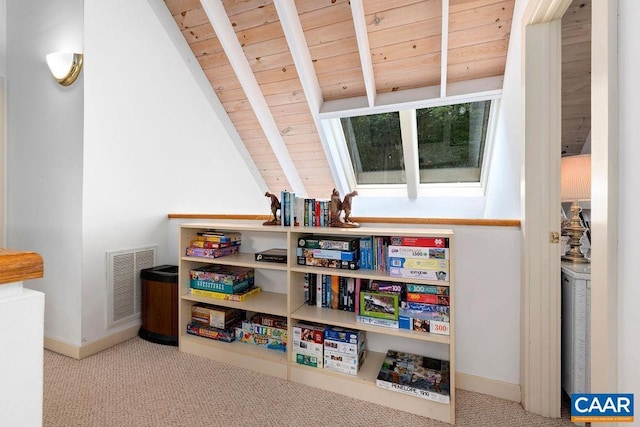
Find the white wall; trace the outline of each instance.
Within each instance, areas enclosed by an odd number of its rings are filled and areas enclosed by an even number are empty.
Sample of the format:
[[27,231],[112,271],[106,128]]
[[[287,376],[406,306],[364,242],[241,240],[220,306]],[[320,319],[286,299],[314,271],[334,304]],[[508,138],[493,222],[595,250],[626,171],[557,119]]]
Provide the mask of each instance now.
[[176,264],[177,259],[167,246],[167,213],[234,213],[267,214],[269,206],[262,189],[256,183],[230,139],[147,0],[86,0],[85,5],[85,114],[83,192],[83,295],[82,341],[91,342],[113,331],[107,331],[105,268],[106,252],[158,244],[158,264]]
[[637,233],[637,222],[635,216],[640,211],[637,184],[640,180],[640,147],[638,143],[637,119],[640,114],[640,108],[638,104],[640,65],[640,47],[637,42],[640,38],[640,28],[637,23],[640,18],[640,3],[635,0],[619,0],[618,37],[618,85],[619,100],[618,104],[619,170],[619,187],[618,191],[619,209],[619,241],[618,258],[619,262],[618,285],[618,391],[622,393],[634,393],[636,397],[636,421],[638,417],[638,399],[640,395],[640,369],[637,362],[640,355],[640,313],[637,306],[640,299],[640,288],[638,284],[640,269]]
[[485,218],[521,218],[521,196],[520,192],[523,157],[524,134],[523,129],[524,124],[522,93],[522,19],[528,0],[516,0],[514,8],[503,87],[503,92],[498,120],[487,189],[487,197],[484,214]]
[[45,54],[58,50],[82,50],[82,0],[61,0],[54,2],[44,2],[36,0],[7,1],[7,46],[6,53],[7,75],[7,195],[6,200],[7,246],[19,250],[34,251],[42,255],[44,263],[44,279],[29,280],[25,286],[44,292],[46,296],[45,334],[65,342],[78,344],[80,339],[82,222],[82,116],[84,95],[81,74],[79,84],[65,88],[57,84],[50,74],[45,61]]

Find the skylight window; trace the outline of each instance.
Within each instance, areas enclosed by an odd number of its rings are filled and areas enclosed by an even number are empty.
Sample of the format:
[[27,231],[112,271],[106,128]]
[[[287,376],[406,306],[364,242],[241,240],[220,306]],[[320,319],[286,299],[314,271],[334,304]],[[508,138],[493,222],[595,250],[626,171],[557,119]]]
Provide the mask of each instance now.
[[498,102],[494,99],[384,112],[331,119],[331,124],[327,127],[333,137],[334,148],[340,160],[334,164],[338,169],[340,165],[349,188],[361,190],[382,191],[386,194],[403,193],[412,198],[422,195],[433,194],[434,189],[477,189],[472,193],[479,196],[486,173],[493,123],[493,110]]
[[420,183],[480,182],[482,162],[485,145],[491,101],[482,101],[427,108],[416,110],[417,121],[418,149],[420,176]]

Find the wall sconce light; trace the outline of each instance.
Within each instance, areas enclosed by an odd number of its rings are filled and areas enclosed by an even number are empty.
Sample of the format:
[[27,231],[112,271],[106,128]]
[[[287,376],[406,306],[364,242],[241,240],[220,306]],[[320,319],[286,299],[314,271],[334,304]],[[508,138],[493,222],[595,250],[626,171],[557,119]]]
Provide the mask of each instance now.
[[83,63],[83,55],[79,53],[63,52],[55,52],[47,55],[46,58],[47,63],[51,72],[58,83],[64,86],[68,86],[76,80],[80,73]]
[[580,250],[581,243],[580,241],[586,229],[583,225],[579,216],[581,209],[578,201],[583,201],[590,200],[591,180],[591,154],[578,155],[563,157],[561,159],[561,201],[572,201],[571,211],[572,215],[570,226],[566,229],[568,230],[570,249],[562,258],[563,261],[569,261],[575,263],[588,263],[589,259],[584,256]]

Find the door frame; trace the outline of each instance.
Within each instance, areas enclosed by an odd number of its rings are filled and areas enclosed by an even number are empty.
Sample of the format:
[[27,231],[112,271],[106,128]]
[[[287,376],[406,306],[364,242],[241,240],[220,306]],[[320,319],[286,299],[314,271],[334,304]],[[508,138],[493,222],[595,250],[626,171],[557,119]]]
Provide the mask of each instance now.
[[[523,48],[524,116],[524,161],[523,165],[522,220],[523,248],[522,253],[521,346],[521,402],[526,411],[550,417],[560,417],[561,396],[560,305],[560,247],[550,239],[550,232],[559,230],[559,202],[560,116],[558,108],[560,93],[560,51],[559,22],[571,0],[530,0],[524,15]],[[592,300],[599,302],[591,305],[591,391],[614,392],[617,388],[617,237],[618,231],[617,202],[617,0],[602,2],[592,1],[592,79],[591,88],[592,132],[592,184],[592,227],[591,288]],[[551,218],[543,218],[542,212],[548,212]]]

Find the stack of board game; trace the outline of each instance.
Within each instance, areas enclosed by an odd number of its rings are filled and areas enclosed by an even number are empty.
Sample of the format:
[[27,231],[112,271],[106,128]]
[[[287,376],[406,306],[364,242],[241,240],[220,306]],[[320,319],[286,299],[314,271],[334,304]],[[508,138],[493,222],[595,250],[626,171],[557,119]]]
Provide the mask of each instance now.
[[407,278],[414,278],[449,282],[449,238],[419,237],[398,236],[389,238],[391,244],[387,247],[388,255],[389,273],[391,276]]
[[186,256],[209,258],[216,258],[237,253],[241,242],[241,234],[238,232],[227,232],[212,230],[202,231],[197,233],[197,238],[190,241],[189,245],[186,249]]
[[447,361],[395,350],[388,350],[377,377],[375,384],[379,387],[429,400],[449,404],[450,400],[450,375],[449,362]]
[[187,326],[187,333],[208,338],[226,342],[233,342],[236,338],[236,325],[240,323],[246,315],[245,311],[233,308],[216,306],[209,304],[199,303],[191,306],[192,321]]
[[368,284],[366,288],[359,289],[359,309],[357,317],[357,322],[392,328],[399,328],[399,322],[400,306],[405,294],[406,294],[404,284],[400,283],[374,280]]
[[399,314],[399,328],[445,335],[450,335],[450,304],[449,286],[443,286],[416,284],[406,284],[406,296],[401,303]]
[[293,326],[293,336],[292,361],[296,363],[316,368],[323,368],[323,358],[324,348],[323,346],[325,326],[313,323],[309,323],[299,322]]
[[360,265],[360,245],[358,237],[311,235],[298,238],[298,247],[296,248],[297,264],[302,265],[353,270],[359,269]]
[[365,331],[361,331],[352,329],[345,329],[337,327],[327,327],[324,331],[324,369],[351,375],[357,375],[359,369],[364,361],[366,353],[365,346]]
[[254,285],[254,268],[219,265],[208,265],[190,270],[190,294],[219,299],[238,301],[242,301],[254,296],[260,292],[260,288]]
[[241,322],[243,323],[236,328],[236,339],[241,342],[258,346],[277,351],[286,352],[288,335],[287,328],[287,320],[285,317],[255,313],[250,319]]

